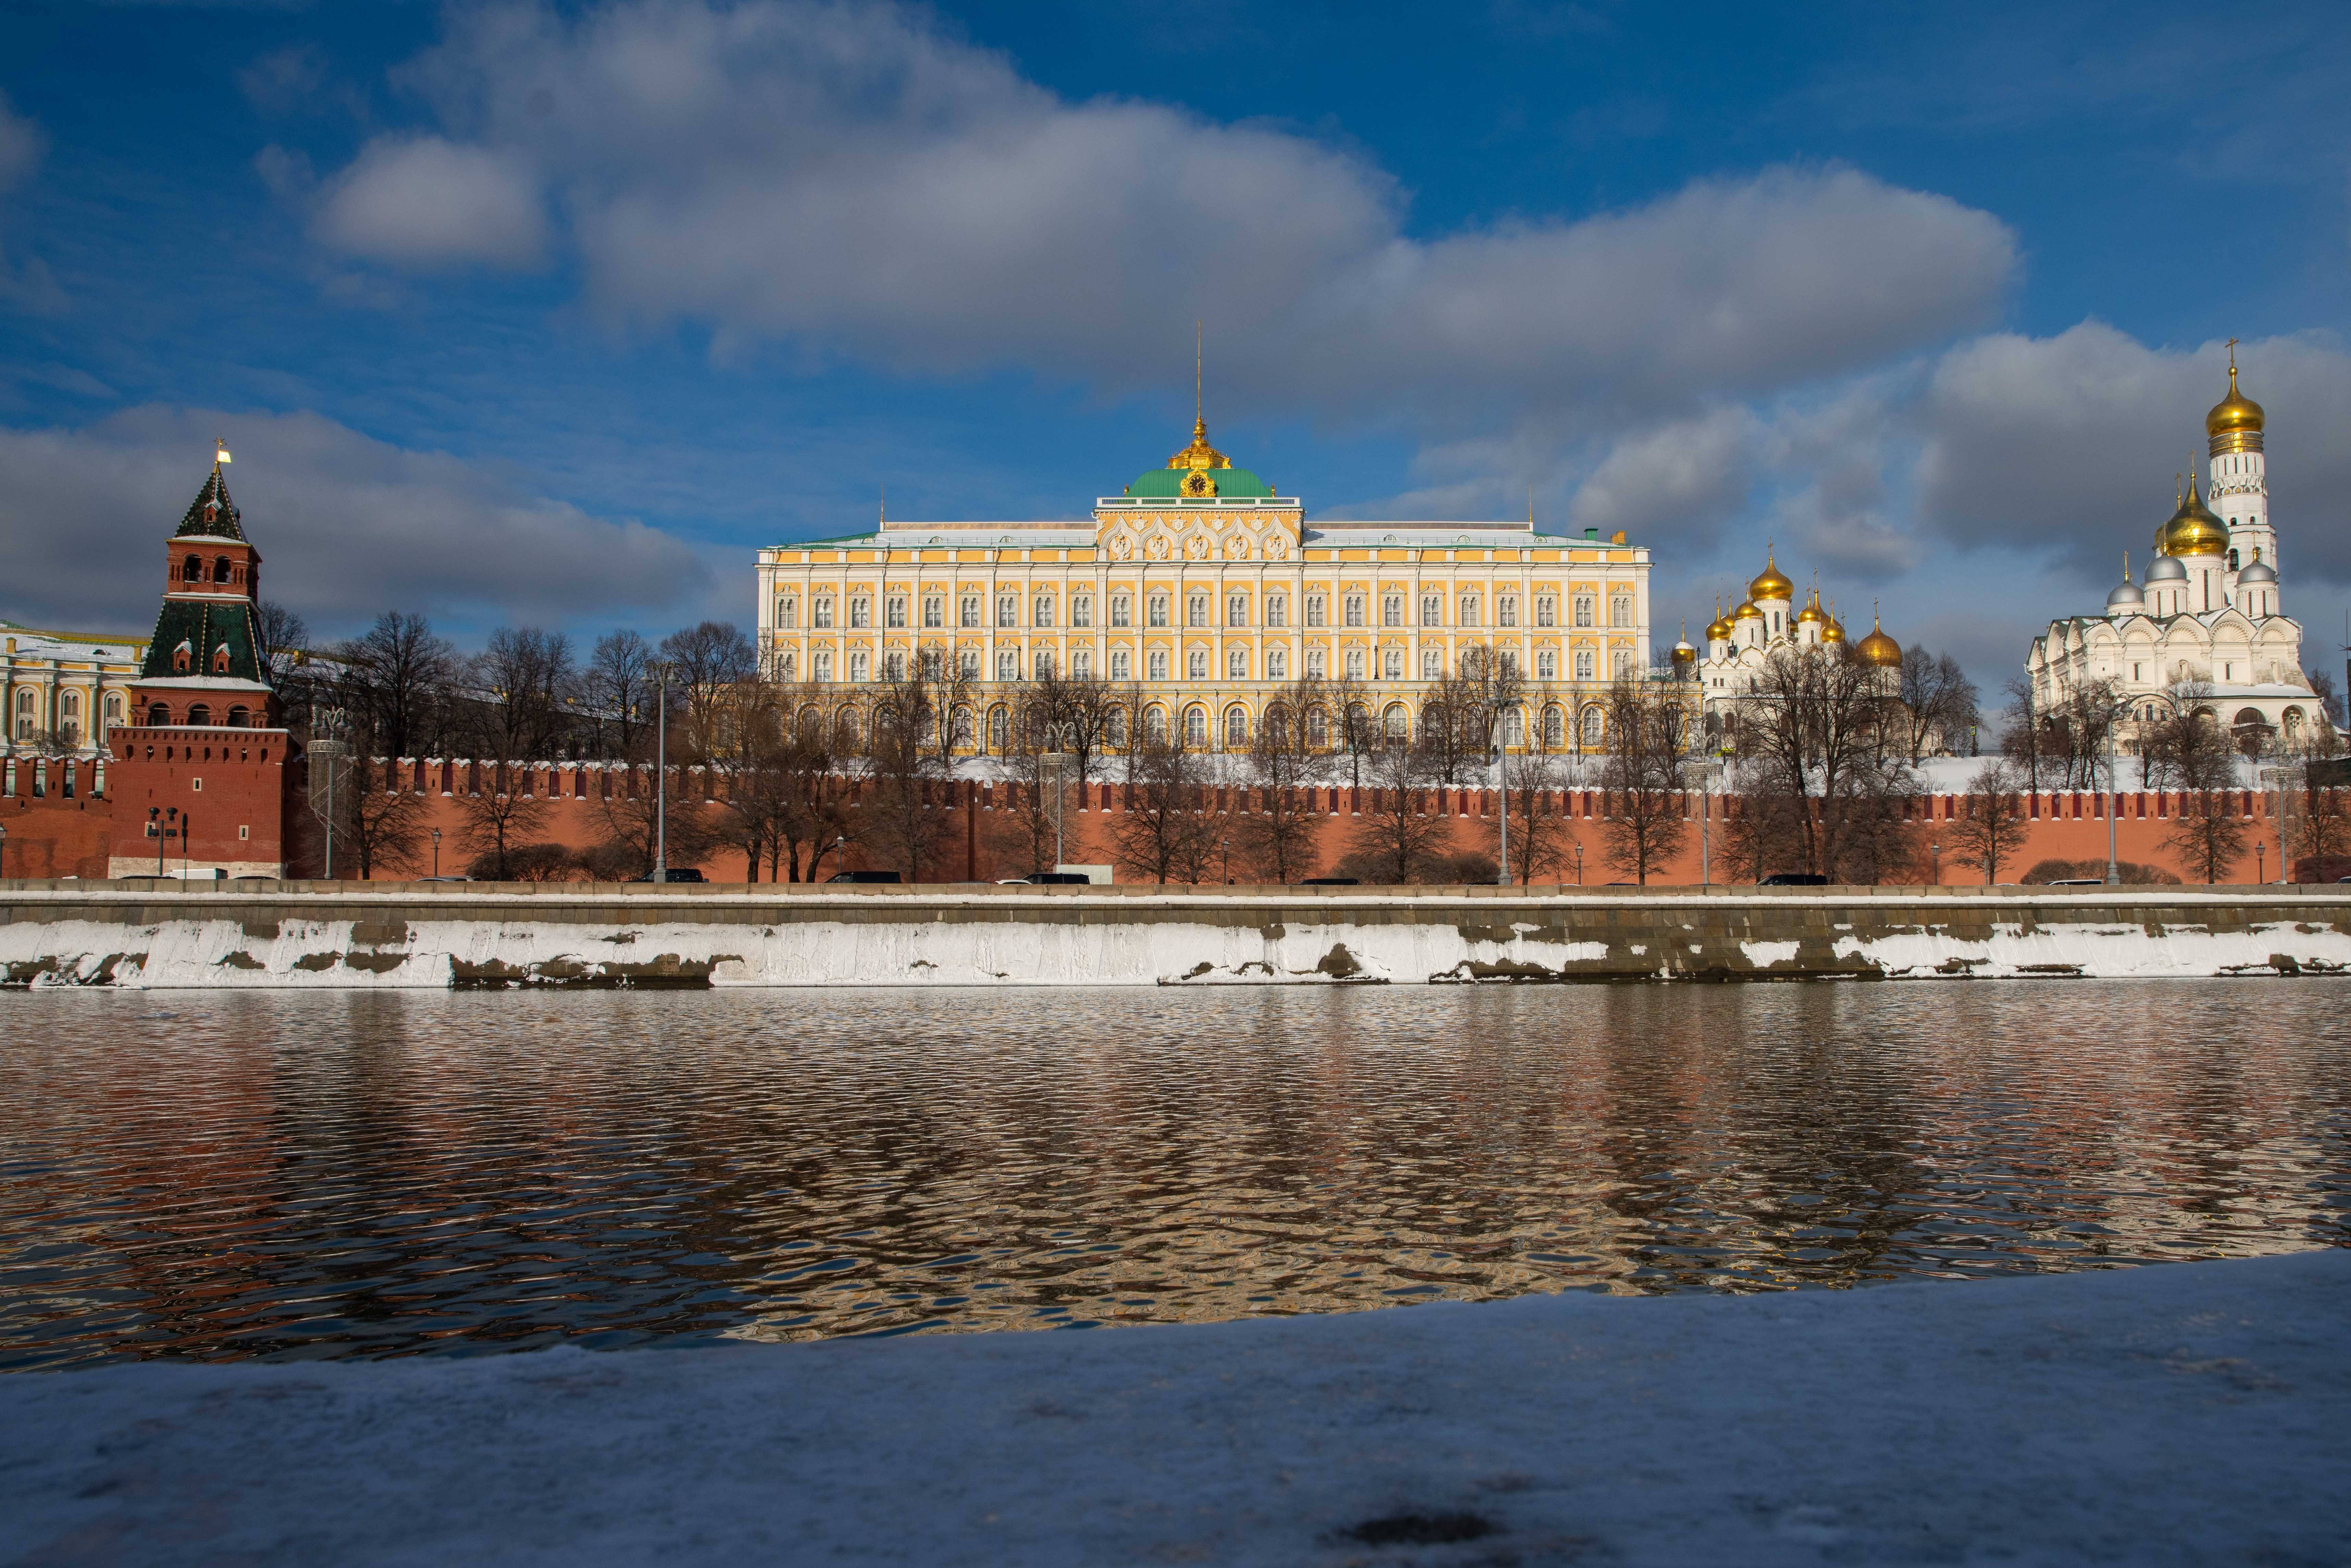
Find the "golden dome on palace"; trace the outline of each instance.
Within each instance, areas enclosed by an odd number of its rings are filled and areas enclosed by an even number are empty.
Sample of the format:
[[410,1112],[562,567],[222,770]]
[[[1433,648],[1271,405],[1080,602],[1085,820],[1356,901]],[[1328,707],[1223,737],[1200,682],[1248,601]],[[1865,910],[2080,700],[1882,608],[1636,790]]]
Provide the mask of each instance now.
[[1793,585],[1792,581],[1777,571],[1775,551],[1768,556],[1766,571],[1750,581],[1748,588],[1749,601],[1755,601],[1776,600],[1785,601],[1792,597]]
[[2266,415],[2261,405],[2242,394],[2237,387],[2237,369],[2232,361],[2230,369],[2230,389],[2227,396],[2208,413],[2205,423],[2212,455],[2233,450],[2259,450]]
[[2160,553],[2179,557],[2225,555],[2230,541],[2226,525],[2205,506],[2199,494],[2195,478],[2191,474],[2185,497],[2171,517],[2158,531],[2156,545]]
[[1742,601],[1732,613],[1731,619],[1735,622],[1763,619],[1762,613],[1750,600]]
[[1798,612],[1793,619],[1796,624],[1823,624],[1828,619],[1820,607],[1816,591],[1802,609]]
[[1706,627],[1706,634],[1709,642],[1729,641],[1734,631],[1734,618],[1729,614],[1720,614]]
[[1874,619],[1873,631],[1854,646],[1855,656],[1866,664],[1882,667],[1896,667],[1901,664],[1903,655],[1899,643],[1885,632]]
[[1841,644],[1846,642],[1846,632],[1841,623],[1832,614],[1827,619],[1821,636],[1824,643]]

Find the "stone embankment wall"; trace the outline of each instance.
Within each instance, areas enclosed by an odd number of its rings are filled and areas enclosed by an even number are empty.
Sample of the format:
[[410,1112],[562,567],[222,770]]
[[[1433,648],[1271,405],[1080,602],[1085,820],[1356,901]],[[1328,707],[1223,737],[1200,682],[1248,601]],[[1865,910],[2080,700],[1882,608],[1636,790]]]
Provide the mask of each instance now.
[[1113,985],[1541,982],[1615,980],[2313,975],[2351,973],[2351,889],[1985,890],[1876,888],[1693,890],[1434,888],[690,888],[618,884],[255,883],[201,893],[117,883],[0,883],[0,979],[15,985],[108,985],[155,988],[547,986]]

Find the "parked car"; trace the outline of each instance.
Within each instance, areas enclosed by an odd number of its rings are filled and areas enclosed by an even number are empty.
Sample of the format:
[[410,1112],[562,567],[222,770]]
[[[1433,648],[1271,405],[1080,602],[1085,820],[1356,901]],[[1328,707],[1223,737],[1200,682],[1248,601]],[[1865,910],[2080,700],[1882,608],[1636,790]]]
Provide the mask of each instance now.
[[852,884],[899,884],[903,879],[897,871],[850,871],[837,873],[827,879],[828,884],[839,883]]
[[705,874],[697,868],[669,867],[658,879],[651,873],[633,879],[637,882],[653,882],[658,880],[669,883],[698,883],[705,882]]
[[1019,880],[1027,884],[1037,885],[1092,885],[1092,879],[1082,873],[1037,872]]
[[1294,885],[1306,886],[1348,886],[1360,885],[1360,879],[1353,877],[1313,877],[1301,879]]
[[1824,874],[1811,873],[1783,873],[1772,874],[1762,879],[1759,885],[1765,886],[1821,886],[1828,884],[1828,879]]
[[2054,887],[2091,887],[2105,885],[2103,878],[2072,878],[2070,879],[2054,879],[2043,885]]

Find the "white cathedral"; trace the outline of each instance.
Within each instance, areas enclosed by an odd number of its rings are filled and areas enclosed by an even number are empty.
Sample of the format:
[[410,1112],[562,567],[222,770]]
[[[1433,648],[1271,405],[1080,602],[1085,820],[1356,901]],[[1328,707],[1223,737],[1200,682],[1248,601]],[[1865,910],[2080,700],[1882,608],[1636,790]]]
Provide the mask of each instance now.
[[2139,583],[2131,580],[2126,559],[2123,581],[2107,595],[2104,615],[2061,617],[2032,644],[2026,664],[2038,711],[2052,712],[2088,683],[2109,679],[2130,706],[2122,738],[2131,739],[2137,724],[2166,718],[2182,700],[2237,731],[2269,730],[2288,747],[2304,744],[2331,722],[2301,668],[2301,626],[2282,612],[2276,543],[2267,507],[2262,408],[2239,392],[2232,350],[2228,395],[2206,416],[2210,459],[2207,503],[2192,474],[2173,514],[2155,532],[2155,557]]

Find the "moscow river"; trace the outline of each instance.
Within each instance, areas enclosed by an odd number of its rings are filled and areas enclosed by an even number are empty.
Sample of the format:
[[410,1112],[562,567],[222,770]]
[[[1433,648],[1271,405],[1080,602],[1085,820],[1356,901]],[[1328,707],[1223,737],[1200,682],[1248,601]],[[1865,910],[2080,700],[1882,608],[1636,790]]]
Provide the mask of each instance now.
[[2351,1244],[2351,982],[2264,980],[1599,987],[507,993],[36,992],[0,998],[0,1367],[19,1370],[132,1358],[292,1359],[883,1333],[1203,1321],[1573,1290],[1648,1292],[1832,1287],[2256,1254]]

